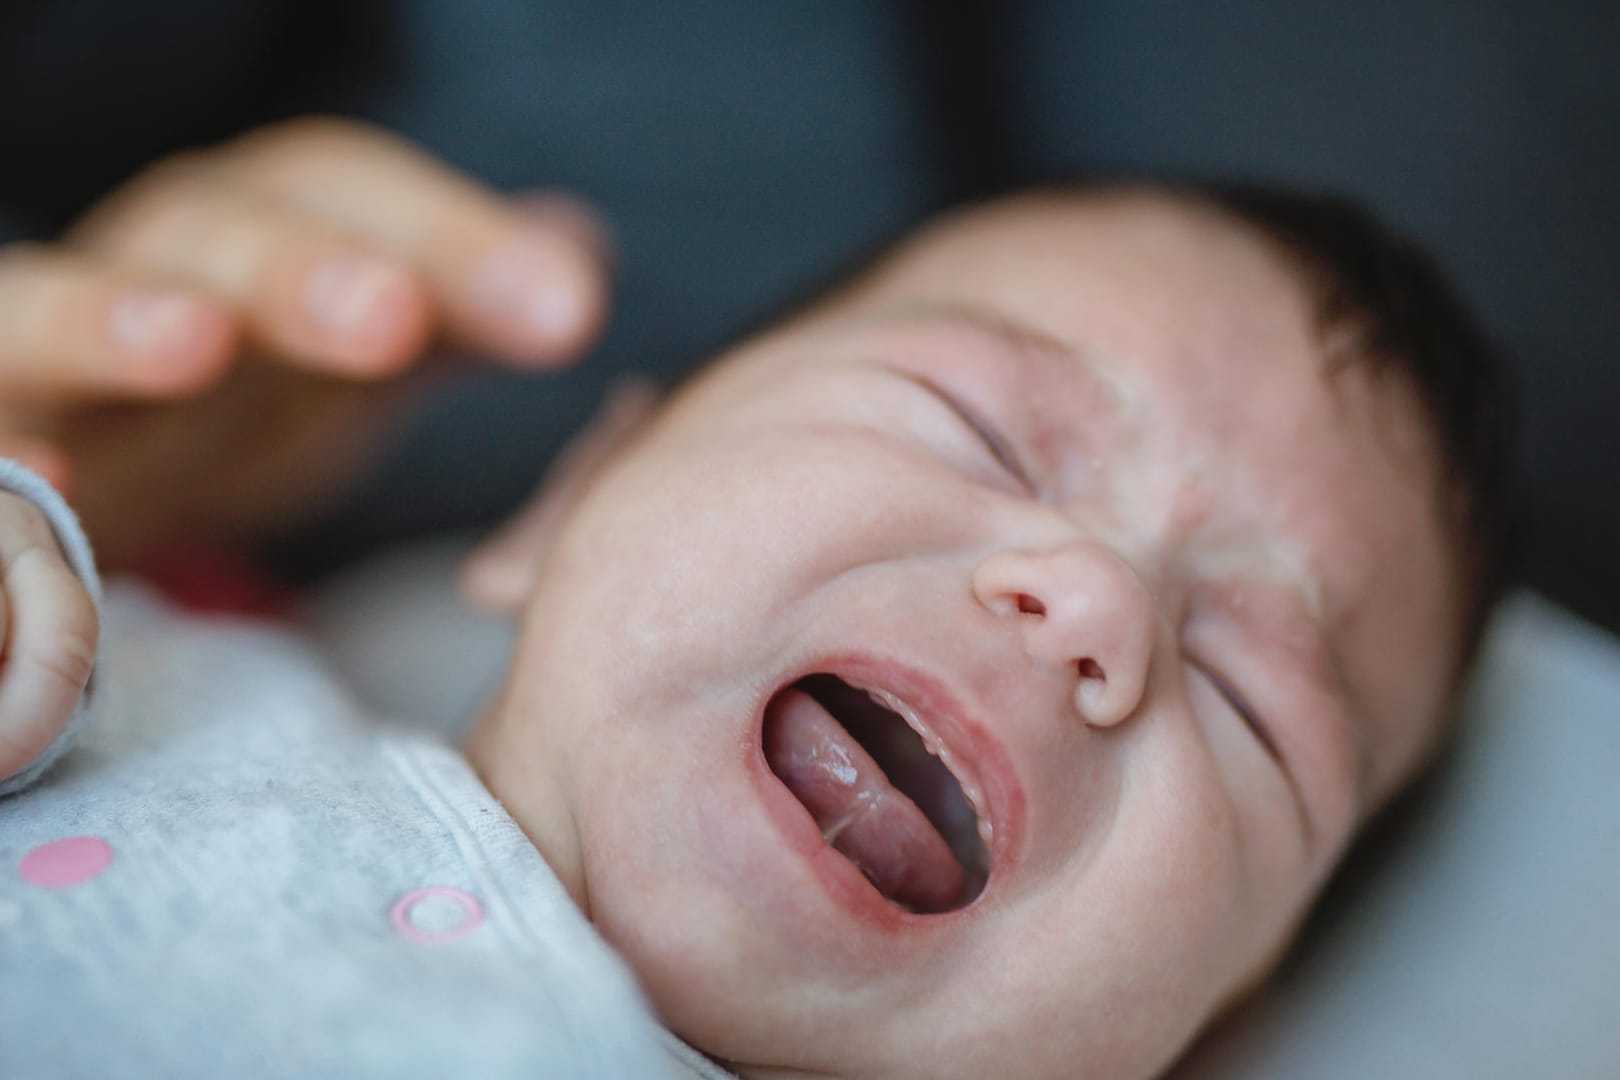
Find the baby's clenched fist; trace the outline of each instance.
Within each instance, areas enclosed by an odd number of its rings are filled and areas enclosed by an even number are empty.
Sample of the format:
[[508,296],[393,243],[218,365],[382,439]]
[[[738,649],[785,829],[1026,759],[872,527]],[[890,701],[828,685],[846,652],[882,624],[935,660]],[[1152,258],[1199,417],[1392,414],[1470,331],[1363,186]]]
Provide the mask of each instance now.
[[71,718],[92,673],[100,623],[94,602],[65,556],[44,516],[32,503],[16,495],[0,491],[0,684],[0,781],[19,772],[43,752]]

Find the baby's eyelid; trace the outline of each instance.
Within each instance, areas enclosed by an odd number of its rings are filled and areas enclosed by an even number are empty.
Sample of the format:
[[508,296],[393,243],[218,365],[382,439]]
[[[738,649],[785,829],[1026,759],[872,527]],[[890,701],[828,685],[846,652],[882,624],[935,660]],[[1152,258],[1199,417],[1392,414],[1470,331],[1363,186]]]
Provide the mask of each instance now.
[[953,395],[932,381],[923,377],[908,374],[908,378],[925,388],[953,411],[987,448],[998,464],[1016,479],[1032,494],[1038,493],[1038,489],[1010,444],[993,426]]
[[1224,677],[1205,665],[1197,663],[1196,667],[1251,730],[1269,754],[1280,764],[1285,764],[1280,749],[1269,730],[1249,703]]
[[1305,797],[1301,782],[1270,731],[1242,696],[1222,677],[1210,668],[1200,663],[1190,662],[1190,666],[1203,676],[1240,718],[1279,769],[1292,794],[1294,804],[1298,810],[1307,848],[1313,848],[1316,831],[1309,803]]

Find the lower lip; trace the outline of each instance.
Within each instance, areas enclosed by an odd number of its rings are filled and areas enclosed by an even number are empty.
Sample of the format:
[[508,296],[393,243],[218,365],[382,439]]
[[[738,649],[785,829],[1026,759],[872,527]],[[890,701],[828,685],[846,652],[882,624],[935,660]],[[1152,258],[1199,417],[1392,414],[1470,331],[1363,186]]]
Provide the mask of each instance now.
[[[890,931],[944,927],[982,907],[1010,866],[1021,826],[1023,801],[1000,748],[982,738],[971,739],[981,771],[975,778],[993,810],[995,830],[990,852],[991,872],[983,888],[969,904],[943,913],[921,914],[908,911],[883,896],[854,864],[828,844],[808,811],[772,771],[763,753],[762,733],[766,696],[756,710],[748,771],[769,817],[791,851],[808,865],[825,893],[846,912],[874,928]],[[943,694],[934,687],[920,688],[918,677],[874,664],[868,657],[823,660],[776,684],[771,694],[809,674],[827,672],[863,684],[883,687],[928,716],[941,712],[919,707],[919,700],[938,702]]]

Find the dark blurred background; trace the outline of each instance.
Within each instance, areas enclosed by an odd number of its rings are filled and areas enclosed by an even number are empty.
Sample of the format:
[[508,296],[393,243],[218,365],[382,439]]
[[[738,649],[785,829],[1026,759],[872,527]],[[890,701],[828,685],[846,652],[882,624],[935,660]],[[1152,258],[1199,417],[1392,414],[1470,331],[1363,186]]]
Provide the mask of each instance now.
[[113,0],[0,0],[0,240],[51,237],[92,201],[155,157],[303,111],[338,112],[382,122],[503,189],[561,186],[602,206],[617,232],[620,274],[611,329],[590,361],[558,378],[476,373],[439,396],[364,490],[283,547],[283,557],[306,567],[330,566],[389,540],[491,521],[525,494],[544,461],[617,372],[635,368],[670,376],[880,241],[950,202],[1050,173],[1145,171],[1283,180],[1355,194],[1437,251],[1513,359],[1527,402],[1533,582],[1562,603],[1620,630],[1620,302],[1620,3],[1516,0],[1211,0],[1040,0],[967,3],[813,0],[688,0],[682,3],[520,0],[177,0],[141,5]]

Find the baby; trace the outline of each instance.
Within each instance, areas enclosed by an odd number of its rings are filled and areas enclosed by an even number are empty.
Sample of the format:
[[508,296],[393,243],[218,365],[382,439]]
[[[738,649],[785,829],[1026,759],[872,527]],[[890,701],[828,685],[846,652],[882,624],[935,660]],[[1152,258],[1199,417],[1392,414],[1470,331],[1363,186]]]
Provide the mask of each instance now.
[[[81,748],[0,807],[0,853],[18,872],[0,886],[0,1073],[11,1075],[712,1075],[884,1077],[1152,1077],[1274,964],[1359,827],[1431,757],[1504,572],[1509,471],[1501,374],[1464,312],[1424,259],[1339,203],[1253,191],[1126,187],[1035,191],[970,208],[928,226],[830,293],[722,357],[638,423],[620,424],[509,533],[476,557],[468,577],[485,601],[523,612],[506,683],[457,754],[367,719],[292,635],[259,624],[185,619],[138,589],[113,590]],[[23,713],[53,604],[86,603],[24,502],[5,499],[6,586],[13,623],[0,729],[34,754],[52,733]],[[45,509],[69,553],[79,547],[66,511],[16,471],[9,482]]]

